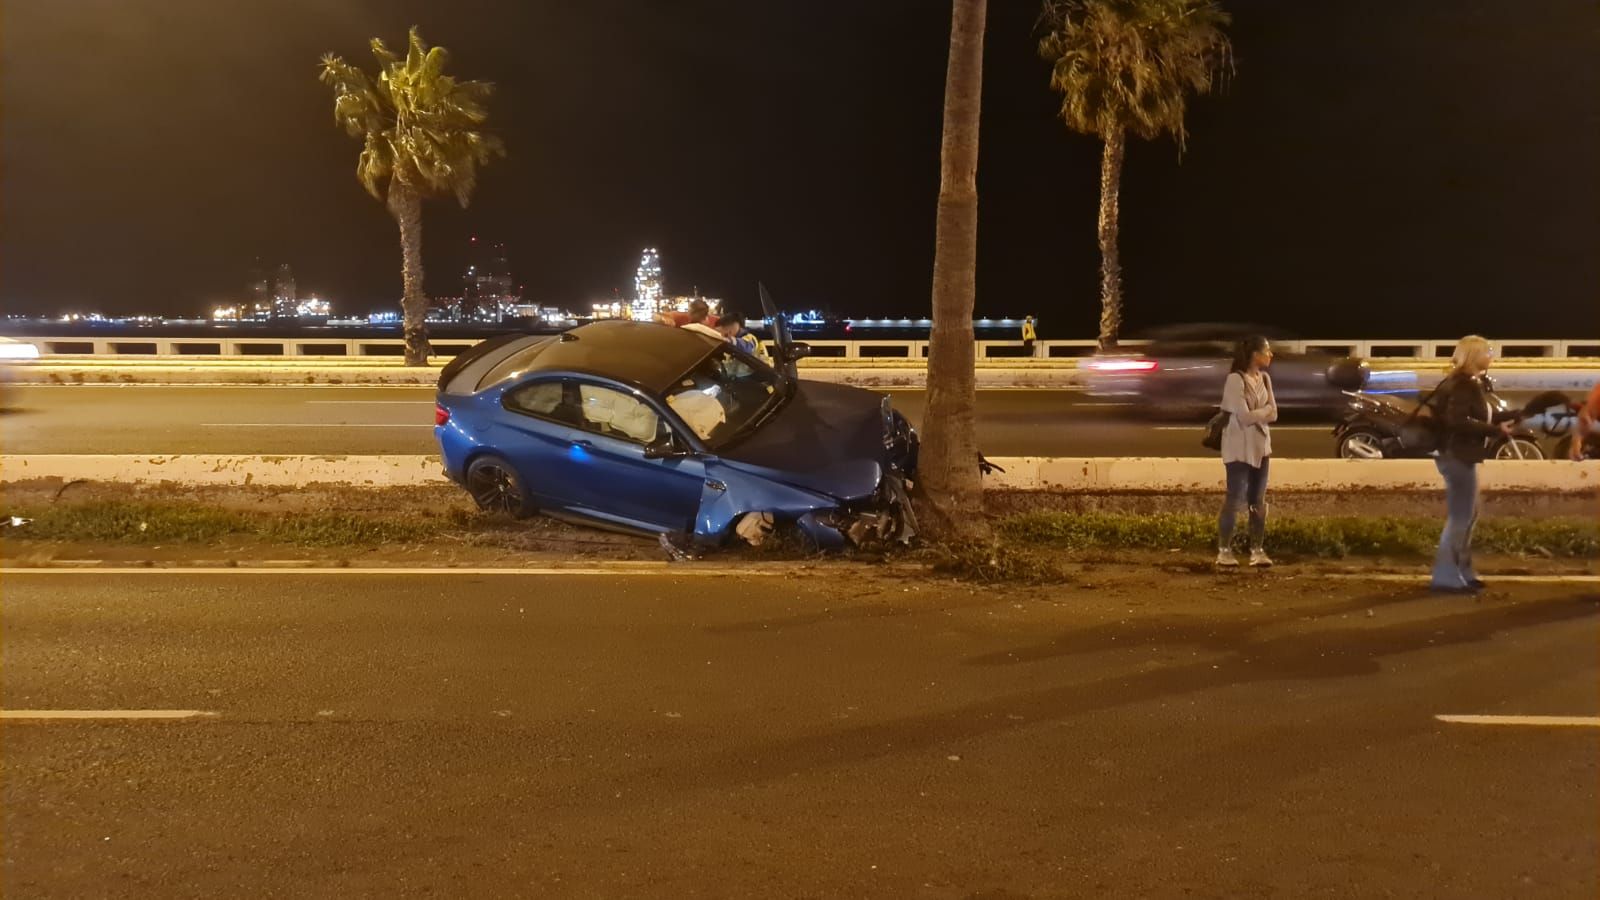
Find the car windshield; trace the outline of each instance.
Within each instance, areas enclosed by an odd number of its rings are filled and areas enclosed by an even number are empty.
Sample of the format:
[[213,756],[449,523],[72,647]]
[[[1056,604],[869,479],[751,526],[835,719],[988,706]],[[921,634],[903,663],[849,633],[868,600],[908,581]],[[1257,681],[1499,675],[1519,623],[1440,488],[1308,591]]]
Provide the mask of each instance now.
[[664,393],[664,400],[707,447],[717,448],[756,426],[781,404],[785,395],[785,382],[775,371],[750,357],[725,346],[719,348]]

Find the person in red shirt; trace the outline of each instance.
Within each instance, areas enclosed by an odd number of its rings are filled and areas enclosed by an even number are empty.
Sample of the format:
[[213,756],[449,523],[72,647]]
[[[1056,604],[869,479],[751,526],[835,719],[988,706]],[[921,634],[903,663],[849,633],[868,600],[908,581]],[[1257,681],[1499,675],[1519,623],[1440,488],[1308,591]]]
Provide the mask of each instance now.
[[1584,458],[1585,444],[1600,433],[1600,383],[1597,383],[1591,390],[1587,398],[1578,411],[1578,419],[1569,454],[1572,460],[1580,460]]
[[709,305],[703,300],[697,300],[691,301],[688,312],[667,311],[658,313],[656,318],[660,323],[678,327],[699,323],[714,329],[718,320],[717,316],[710,314]]

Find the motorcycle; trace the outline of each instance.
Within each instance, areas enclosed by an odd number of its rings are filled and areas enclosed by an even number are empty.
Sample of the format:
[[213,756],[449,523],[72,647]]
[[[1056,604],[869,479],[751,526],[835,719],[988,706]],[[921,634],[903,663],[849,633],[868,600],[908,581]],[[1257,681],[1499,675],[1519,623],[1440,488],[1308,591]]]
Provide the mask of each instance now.
[[[1428,458],[1436,452],[1437,439],[1432,420],[1436,413],[1430,402],[1431,394],[1420,400],[1408,400],[1386,395],[1379,396],[1344,390],[1347,400],[1344,415],[1334,430],[1336,457],[1346,459]],[[1552,404],[1534,409],[1536,403],[1549,397],[1543,394],[1520,411],[1494,392],[1491,384],[1487,385],[1491,409],[1497,418],[1503,419],[1515,410],[1517,422],[1510,435],[1491,438],[1488,449],[1492,459],[1543,460],[1546,456],[1539,443],[1539,434],[1526,424],[1534,419],[1546,437],[1556,437],[1549,429],[1560,426],[1558,419],[1544,415]]]
[[[1576,439],[1579,420],[1578,414],[1581,404],[1560,391],[1548,391],[1537,395],[1525,406],[1523,423],[1554,442],[1554,446],[1549,454],[1550,458],[1561,460],[1569,459],[1572,443]],[[1600,434],[1591,434],[1585,439],[1581,459],[1600,459]]]

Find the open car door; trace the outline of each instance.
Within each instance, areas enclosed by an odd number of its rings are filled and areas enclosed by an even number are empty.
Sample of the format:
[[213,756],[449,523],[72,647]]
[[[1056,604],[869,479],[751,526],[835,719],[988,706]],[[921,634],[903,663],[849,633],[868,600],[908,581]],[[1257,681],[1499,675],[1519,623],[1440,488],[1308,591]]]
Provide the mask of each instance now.
[[776,368],[792,381],[797,379],[797,361],[810,353],[810,345],[794,341],[786,319],[776,305],[763,283],[758,283],[758,290],[764,316],[772,323],[772,336],[774,344],[773,358]]

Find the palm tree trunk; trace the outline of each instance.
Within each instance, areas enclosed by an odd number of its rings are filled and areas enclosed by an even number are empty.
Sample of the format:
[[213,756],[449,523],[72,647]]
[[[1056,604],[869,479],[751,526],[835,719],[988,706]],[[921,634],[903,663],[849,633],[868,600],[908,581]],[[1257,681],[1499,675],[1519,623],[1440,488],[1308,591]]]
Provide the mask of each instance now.
[[400,178],[392,178],[389,186],[387,204],[399,227],[403,254],[403,290],[402,307],[405,344],[405,364],[409,366],[425,366],[431,351],[426,325],[427,299],[424,289],[424,275],[422,261],[422,239],[421,196]]
[[1105,134],[1103,148],[1098,229],[1098,237],[1101,260],[1101,273],[1102,309],[1100,323],[1099,347],[1103,350],[1116,348],[1122,321],[1121,271],[1118,250],[1120,177],[1124,158],[1125,132],[1119,128]]
[[988,536],[988,525],[981,512],[982,488],[976,432],[975,343],[973,324],[977,230],[977,170],[986,0],[954,0],[945,99],[932,297],[933,317],[927,375],[928,393],[924,442],[920,451],[918,481],[924,504],[923,526],[934,534],[964,538]]

